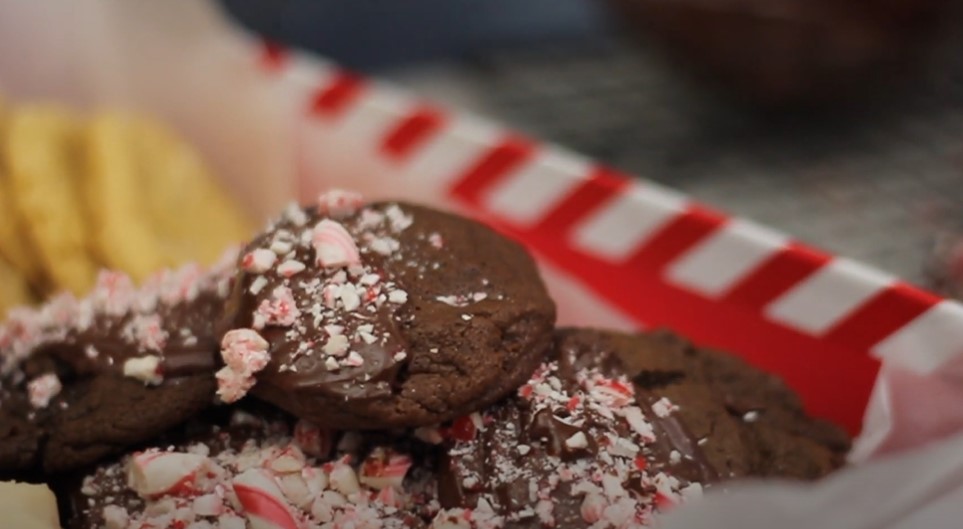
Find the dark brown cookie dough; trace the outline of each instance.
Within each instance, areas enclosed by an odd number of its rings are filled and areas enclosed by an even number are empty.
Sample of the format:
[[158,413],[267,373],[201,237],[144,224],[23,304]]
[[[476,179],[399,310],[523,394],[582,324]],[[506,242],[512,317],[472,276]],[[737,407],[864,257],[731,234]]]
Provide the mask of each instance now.
[[302,421],[297,422],[262,406],[256,410],[209,413],[170,432],[145,448],[101,464],[58,491],[66,505],[66,528],[71,529],[166,527],[201,527],[211,529],[243,529],[247,527],[356,527],[360,529],[417,529],[426,527],[438,509],[432,457],[428,447],[380,434],[324,432]]
[[334,192],[321,197],[320,207],[290,208],[279,221],[242,251],[240,270],[222,327],[225,336],[222,353],[227,366],[218,373],[221,398],[230,402],[250,392],[298,416],[332,428],[370,429],[417,426],[445,421],[493,403],[522,384],[541,361],[549,345],[556,312],[530,256],[518,245],[479,223],[458,216],[410,204],[380,203],[363,206],[355,195]]
[[94,292],[80,301],[64,295],[38,310],[22,310],[12,315],[0,330],[3,370],[0,387],[0,475],[26,475],[39,471],[50,473],[76,468],[155,436],[213,404],[216,385],[213,376],[217,360],[218,343],[213,333],[213,321],[222,311],[231,276],[228,267],[204,271],[192,266],[154,276],[143,287],[135,288],[126,276],[115,273],[103,273]]
[[472,527],[597,527],[647,526],[658,512],[702,493],[703,487],[718,487],[725,480],[746,476],[819,477],[841,465],[849,441],[838,429],[805,416],[795,396],[776,379],[724,354],[695,349],[680,339],[664,333],[633,335],[604,331],[567,329],[557,332],[554,360],[543,365],[518,394],[474,416],[468,426],[441,431],[438,437],[449,448],[440,463],[439,489],[443,515],[456,518],[468,511]]

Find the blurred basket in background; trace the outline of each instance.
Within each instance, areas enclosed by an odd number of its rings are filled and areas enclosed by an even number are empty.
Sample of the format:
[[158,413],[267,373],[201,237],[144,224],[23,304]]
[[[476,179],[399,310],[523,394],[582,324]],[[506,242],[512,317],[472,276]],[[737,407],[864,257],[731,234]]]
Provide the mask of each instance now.
[[849,102],[902,85],[926,59],[927,53],[956,14],[956,3],[949,0],[638,0],[609,0],[628,27],[665,48],[670,55],[737,96],[764,106],[804,106],[843,101]]

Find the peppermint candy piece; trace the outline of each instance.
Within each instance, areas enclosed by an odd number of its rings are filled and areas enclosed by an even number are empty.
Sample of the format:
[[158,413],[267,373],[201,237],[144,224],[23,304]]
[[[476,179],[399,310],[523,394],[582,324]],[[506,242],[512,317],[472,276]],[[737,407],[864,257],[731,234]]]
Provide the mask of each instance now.
[[241,399],[255,383],[253,375],[265,368],[270,359],[268,351],[268,342],[255,331],[251,329],[235,329],[226,333],[222,341],[221,356],[226,365],[216,373],[218,385],[217,395],[227,404]]
[[333,489],[345,495],[350,495],[361,491],[357,475],[352,467],[343,461],[338,461],[332,465],[329,475],[329,483]]
[[208,458],[202,455],[190,453],[149,451],[135,454],[128,463],[128,481],[132,488],[141,498],[149,498],[169,494],[175,495],[193,491],[197,482],[197,478],[210,464]]
[[237,475],[232,481],[233,489],[251,528],[256,529],[299,529],[299,524],[291,512],[291,509],[282,492],[269,472],[263,469],[254,468]]
[[270,299],[263,300],[255,313],[253,327],[256,329],[261,329],[268,325],[273,325],[287,327],[292,326],[300,316],[300,311],[294,298],[291,289],[282,285],[277,287],[272,291]]
[[605,508],[608,507],[608,502],[601,494],[595,493],[586,494],[580,507],[580,513],[584,521],[593,524],[601,520],[603,516]]
[[245,254],[241,261],[241,268],[246,271],[256,273],[262,273],[271,269],[274,265],[277,259],[277,254],[268,249],[259,248]]
[[347,267],[360,264],[360,256],[358,248],[353,238],[340,223],[327,219],[323,219],[312,230],[312,244],[315,250],[317,263],[321,266],[329,268]]
[[403,481],[413,462],[409,456],[379,447],[372,451],[361,466],[359,479],[360,483],[372,489],[379,490],[390,488],[401,490]]
[[260,334],[251,329],[234,329],[226,333],[222,340],[221,349],[221,356],[227,366],[235,371],[246,373],[255,373],[263,369],[270,359],[267,352],[269,344]]
[[232,370],[228,366],[216,371],[215,375],[218,385],[218,389],[216,395],[225,403],[232,403],[237,401],[244,397],[255,384],[255,380],[253,376],[243,374]]
[[99,273],[91,297],[92,302],[97,309],[110,316],[122,316],[127,313],[136,296],[136,292],[131,278],[122,272],[104,270]]
[[361,194],[340,189],[332,189],[321,194],[318,199],[318,211],[322,214],[336,219],[346,217],[355,213],[363,206],[364,200]]
[[51,399],[61,392],[62,385],[56,374],[52,373],[47,373],[36,378],[30,381],[27,386],[30,404],[35,408],[46,408],[49,404]]
[[149,385],[159,385],[163,380],[163,376],[161,366],[161,359],[155,355],[146,355],[148,356],[130,358],[125,361],[123,365],[123,372],[124,376],[137,379]]

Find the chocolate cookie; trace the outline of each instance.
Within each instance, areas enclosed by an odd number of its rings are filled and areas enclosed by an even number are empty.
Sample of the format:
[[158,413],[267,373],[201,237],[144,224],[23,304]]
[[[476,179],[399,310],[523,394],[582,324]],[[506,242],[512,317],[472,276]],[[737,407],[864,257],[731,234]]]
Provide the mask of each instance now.
[[386,436],[351,433],[335,435],[305,423],[237,411],[227,420],[211,420],[181,428],[173,442],[165,440],[96,467],[62,494],[68,499],[67,529],[174,527],[241,529],[248,527],[350,527],[377,529],[416,529],[424,527],[438,509],[431,460],[415,451],[402,450],[411,443],[379,444]]
[[[718,487],[722,481],[743,476],[819,477],[840,465],[848,443],[842,432],[805,416],[792,393],[778,381],[737,360],[716,353],[700,351],[668,335],[630,335],[594,330],[566,330],[558,332],[554,360],[543,365],[518,394],[475,416],[470,421],[439,436],[449,447],[440,464],[439,487],[442,515],[456,520],[467,511],[471,527],[647,527],[659,512],[701,494],[705,487]],[[752,402],[752,410],[745,410],[738,404]]]
[[81,466],[157,435],[214,403],[217,344],[212,328],[214,320],[222,311],[231,275],[223,266],[207,273],[193,266],[157,275],[140,288],[134,288],[126,275],[103,272],[92,295],[79,301],[65,295],[37,310],[19,309],[0,330],[3,367],[0,388],[0,474],[42,469],[46,472],[58,472]]
[[220,397],[230,403],[249,391],[297,416],[331,428],[368,429],[417,426],[445,421],[491,404],[524,383],[541,360],[550,343],[556,312],[530,256],[518,245],[475,221],[423,207],[400,203],[363,204],[357,195],[337,191],[324,194],[318,204],[303,209],[294,206],[244,250],[223,325],[222,356],[226,365],[218,374]]
[[622,370],[632,376],[637,388],[649,394],[649,399],[665,396],[680,406],[677,416],[694,437],[704,440],[700,448],[723,477],[772,476],[812,479],[820,477],[843,464],[851,440],[842,430],[828,422],[807,416],[797,395],[776,376],[757,369],[729,354],[693,346],[684,339],[665,331],[631,335],[603,331],[569,330],[560,332],[560,346],[585,359],[614,358]]

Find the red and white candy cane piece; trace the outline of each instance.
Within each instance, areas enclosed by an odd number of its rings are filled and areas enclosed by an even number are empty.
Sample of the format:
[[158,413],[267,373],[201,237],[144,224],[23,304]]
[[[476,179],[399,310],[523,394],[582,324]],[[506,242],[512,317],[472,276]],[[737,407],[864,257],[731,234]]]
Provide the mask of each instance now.
[[221,355],[226,365],[234,371],[249,374],[255,373],[263,369],[270,359],[268,352],[268,343],[256,330],[242,328],[228,331],[222,339],[221,348]]
[[329,484],[335,490],[347,496],[361,491],[357,475],[352,467],[344,461],[338,461],[333,464],[329,473]]
[[254,384],[253,374],[264,369],[270,359],[268,351],[268,342],[255,331],[251,329],[235,329],[227,332],[222,340],[221,357],[227,365],[216,373],[218,385],[217,395],[226,403],[234,402],[243,397]]
[[284,285],[276,287],[272,292],[270,299],[264,299],[255,312],[254,322],[253,326],[257,329],[262,328],[267,325],[272,325],[289,327],[295,323],[301,314],[298,308],[291,289]]
[[338,189],[332,189],[321,194],[318,199],[318,208],[320,213],[335,219],[342,218],[353,214],[364,205],[364,200],[361,194],[355,192]]
[[580,507],[580,513],[584,521],[593,524],[601,519],[605,509],[609,504],[602,495],[597,493],[586,494]]
[[395,487],[385,487],[379,491],[375,498],[379,502],[388,507],[401,508],[403,504],[400,496]]
[[135,292],[133,282],[127,274],[117,271],[109,271],[103,270],[98,275],[92,297],[96,307],[108,315],[120,316],[126,313],[134,300]]
[[665,418],[671,415],[671,414],[680,408],[674,404],[666,397],[663,397],[651,405],[652,410],[658,417]]
[[457,508],[440,511],[431,522],[430,529],[471,529],[471,524],[470,520],[472,511],[459,508]]
[[254,385],[256,381],[252,375],[246,374],[231,370],[228,366],[216,371],[215,375],[218,385],[217,396],[225,403],[233,403],[243,398]]
[[263,469],[254,468],[237,475],[232,481],[233,490],[252,529],[299,529],[299,525],[286,499],[270,473]]
[[618,380],[610,379],[600,379],[591,387],[590,392],[593,397],[602,402],[617,408],[627,405],[633,402],[634,390],[631,386]]
[[306,265],[300,261],[296,260],[287,260],[278,265],[277,271],[282,277],[289,278],[305,270],[306,269]]
[[411,458],[406,455],[397,453],[393,451],[378,447],[363,462],[360,469],[359,481],[367,487],[377,490],[389,488],[401,489],[403,481],[412,463]]
[[478,430],[475,425],[475,421],[472,420],[470,416],[464,416],[453,420],[451,427],[446,431],[447,436],[459,441],[470,441],[474,439]]
[[315,250],[317,263],[323,267],[332,268],[345,267],[360,264],[360,256],[358,248],[353,238],[340,223],[327,219],[323,219],[313,228],[312,237],[312,243]]
[[169,304],[192,300],[196,298],[200,290],[200,286],[205,274],[204,270],[196,263],[190,263],[183,266],[169,274],[164,275],[164,279],[162,283],[160,295],[162,300]]
[[635,433],[640,436],[643,441],[648,442],[654,442],[655,438],[654,432],[650,423],[645,418],[640,408],[633,406],[628,406],[619,411],[620,413]]
[[133,357],[126,360],[123,365],[123,372],[124,376],[140,380],[146,384],[155,385],[160,384],[163,380],[163,371],[161,358],[155,355],[148,355],[141,357]]
[[174,452],[147,451],[135,454],[128,463],[128,481],[132,488],[143,498],[148,498],[164,495],[179,495],[194,491],[198,476],[207,470],[210,465],[209,459],[202,455],[190,453]]
[[29,401],[34,408],[46,408],[49,404],[52,398],[59,394],[63,386],[55,373],[47,373],[36,378],[30,381],[27,385]]
[[163,329],[163,321],[159,315],[155,314],[150,314],[146,315],[136,315],[129,324],[129,328],[137,345],[143,350],[162,351],[166,345],[168,337],[168,333]]
[[192,503],[192,508],[195,513],[200,516],[219,516],[224,512],[225,508],[221,497],[214,493],[209,493],[195,498]]
[[277,255],[270,249],[259,248],[245,254],[241,261],[241,268],[246,271],[256,273],[262,273],[271,269],[274,265],[277,259]]
[[266,466],[276,473],[281,474],[300,472],[306,465],[306,457],[299,447],[293,445],[289,445],[282,449],[267,462]]

